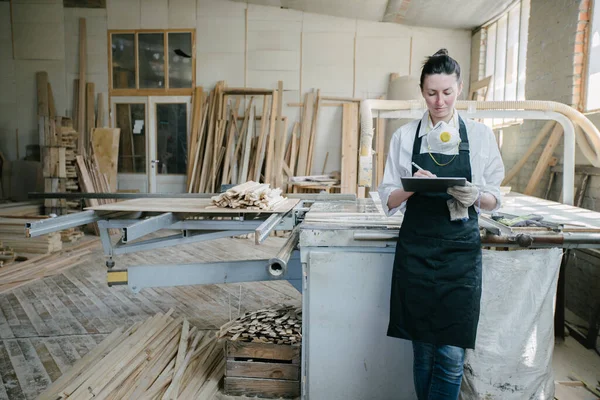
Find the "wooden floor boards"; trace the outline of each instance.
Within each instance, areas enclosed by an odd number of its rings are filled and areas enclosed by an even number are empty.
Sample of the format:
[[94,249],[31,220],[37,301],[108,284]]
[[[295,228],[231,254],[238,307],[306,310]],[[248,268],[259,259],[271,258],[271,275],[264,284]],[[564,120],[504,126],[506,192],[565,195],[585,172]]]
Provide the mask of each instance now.
[[[173,308],[175,317],[184,316],[200,329],[213,330],[248,310],[254,310],[277,304],[300,305],[301,295],[286,282],[264,282],[147,289],[136,295],[123,286],[109,288],[106,284],[105,261],[102,251],[96,250],[83,263],[60,274],[42,279],[0,295],[0,400],[34,399],[74,363],[92,349],[118,326],[133,324],[159,312],[165,312]],[[117,266],[166,263],[268,258],[276,252],[286,239],[270,238],[263,245],[255,246],[252,239],[221,239],[213,241],[125,255],[116,259]],[[231,398],[220,395],[216,398]]]

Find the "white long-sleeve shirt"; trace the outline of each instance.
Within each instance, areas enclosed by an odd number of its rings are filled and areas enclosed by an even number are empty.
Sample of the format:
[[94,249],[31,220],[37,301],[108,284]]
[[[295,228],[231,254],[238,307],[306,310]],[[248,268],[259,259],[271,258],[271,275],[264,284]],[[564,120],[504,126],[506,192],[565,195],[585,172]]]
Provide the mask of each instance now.
[[[463,117],[467,131],[469,145],[472,176],[472,182],[483,192],[490,193],[495,197],[497,202],[495,210],[500,208],[501,202],[500,185],[504,177],[504,166],[492,129],[486,125]],[[419,120],[415,120],[397,129],[391,140],[383,180],[378,189],[384,211],[389,217],[399,210],[403,212],[406,207],[406,201],[396,208],[389,209],[387,204],[389,196],[394,190],[403,188],[401,178],[412,176],[412,153],[415,135]],[[427,111],[421,121],[419,136],[425,136],[432,128],[432,124]],[[449,123],[459,128],[458,112],[455,112],[453,118]],[[428,153],[427,140],[421,140],[421,153]]]

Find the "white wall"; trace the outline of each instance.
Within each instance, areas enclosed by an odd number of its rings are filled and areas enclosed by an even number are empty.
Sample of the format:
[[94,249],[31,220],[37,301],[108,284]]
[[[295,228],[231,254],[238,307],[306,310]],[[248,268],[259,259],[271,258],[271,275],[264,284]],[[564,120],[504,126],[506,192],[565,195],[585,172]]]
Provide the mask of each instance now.
[[[37,141],[35,121],[35,71],[47,70],[55,93],[57,109],[70,117],[73,97],[73,81],[78,75],[78,17],[87,18],[87,77],[108,100],[107,29],[196,28],[196,82],[207,89],[212,88],[218,80],[225,80],[228,86],[276,88],[278,80],[284,81],[284,113],[288,118],[290,131],[300,115],[300,109],[286,104],[301,102],[305,93],[319,88],[322,95],[367,98],[374,98],[385,94],[390,72],[419,76],[421,63],[425,57],[444,47],[461,63],[465,77],[469,76],[471,36],[468,30],[441,30],[333,17],[271,7],[252,5],[224,0],[107,0],[107,9],[62,9],[62,1],[37,0],[46,4],[22,4],[30,11],[21,13],[23,22],[35,24],[45,12],[52,16],[53,26],[46,31],[54,40],[36,44],[35,37],[25,36],[15,45],[18,54],[29,53],[23,49],[43,47],[42,60],[10,60],[11,49],[0,50],[0,83],[16,88],[0,94],[0,134],[0,148],[10,160],[16,157],[13,144],[5,133],[20,127],[20,147]],[[314,172],[320,173],[325,155],[328,151],[327,172],[340,168],[341,107],[321,107],[314,161]],[[0,37],[3,43],[11,43],[4,39],[10,32],[6,27],[8,13],[0,12]],[[8,10],[8,3],[0,2],[1,11]],[[23,110],[15,119],[15,109]],[[257,112],[263,107],[259,101]],[[62,33],[63,41],[56,39]]]

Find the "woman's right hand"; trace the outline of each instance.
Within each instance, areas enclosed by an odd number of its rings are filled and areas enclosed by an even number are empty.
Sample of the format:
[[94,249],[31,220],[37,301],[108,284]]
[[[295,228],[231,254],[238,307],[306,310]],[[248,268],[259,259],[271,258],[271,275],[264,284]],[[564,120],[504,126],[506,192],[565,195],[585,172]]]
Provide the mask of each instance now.
[[434,178],[437,176],[429,171],[420,169],[414,173],[413,177],[422,178]]

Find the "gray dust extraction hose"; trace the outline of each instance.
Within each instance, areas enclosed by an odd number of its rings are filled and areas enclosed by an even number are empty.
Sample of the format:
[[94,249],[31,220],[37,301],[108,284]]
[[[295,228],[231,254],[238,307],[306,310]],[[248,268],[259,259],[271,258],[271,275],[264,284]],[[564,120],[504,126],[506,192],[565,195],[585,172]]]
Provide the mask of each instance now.
[[291,232],[290,236],[280,250],[277,255],[269,260],[268,271],[271,276],[278,277],[284,275],[287,271],[287,265],[290,257],[292,253],[297,246],[299,241],[299,235],[300,231],[298,226]]

